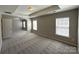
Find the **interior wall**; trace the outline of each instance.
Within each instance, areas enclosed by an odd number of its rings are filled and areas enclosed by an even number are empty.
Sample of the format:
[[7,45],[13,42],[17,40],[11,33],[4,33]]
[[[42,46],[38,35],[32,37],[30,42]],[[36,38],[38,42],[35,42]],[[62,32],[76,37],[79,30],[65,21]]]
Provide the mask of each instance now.
[[22,29],[22,23],[19,18],[17,18],[7,15],[2,15],[2,38],[5,38],[3,39],[7,38],[11,37],[11,36],[13,33],[18,31]]
[[2,34],[3,38],[9,38],[12,33],[12,17],[3,15],[2,18],[2,32],[3,36]]
[[[33,20],[37,20],[37,24],[38,30],[36,31],[33,30],[33,26],[32,27],[32,32],[37,33],[37,34],[48,38],[53,39],[64,42],[65,43],[75,46],[77,45],[77,28],[78,22],[77,24],[78,20],[78,9],[73,9],[75,10],[71,10],[57,13],[49,15],[39,16],[40,17],[32,18],[32,20]],[[58,17],[69,17],[70,19],[70,37],[68,38],[61,36],[59,36],[55,34],[55,24],[56,18],[60,18]],[[32,25],[33,25],[33,21],[32,21]]]
[[[33,18],[33,20],[37,20],[37,28],[38,30],[37,31],[33,30],[33,26],[32,27],[32,32],[34,32],[40,35],[48,38],[52,38],[53,33],[54,29],[52,29],[52,25],[53,26],[55,25],[51,23],[53,21],[54,23],[54,20],[51,20],[51,16],[49,15],[45,15],[47,16],[36,17],[38,18]],[[33,21],[32,20],[32,25],[33,25]]]
[[78,9],[78,53],[79,51],[79,7]]
[[14,18],[12,21],[13,32],[16,32],[22,30],[22,23],[19,18]]
[[0,16],[0,50],[1,52],[2,42],[2,37],[1,26],[1,13]]
[[67,11],[65,12],[57,13],[55,18],[64,17],[69,17],[70,24],[69,31],[69,38],[59,36],[55,35],[55,39],[60,40],[58,39],[62,39],[59,41],[65,41],[63,42],[68,41],[66,42],[70,44],[71,43],[73,45],[77,46],[77,33],[78,21],[78,9],[76,9],[74,10]]

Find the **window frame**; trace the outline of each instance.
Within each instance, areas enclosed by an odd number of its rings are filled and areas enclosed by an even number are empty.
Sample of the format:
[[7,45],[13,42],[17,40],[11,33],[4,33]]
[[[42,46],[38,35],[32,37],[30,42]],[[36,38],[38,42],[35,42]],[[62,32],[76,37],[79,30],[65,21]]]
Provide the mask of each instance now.
[[[71,18],[67,17],[58,17],[60,18],[56,18],[55,27],[55,33],[56,35],[68,38],[70,37],[70,20],[69,19]],[[63,19],[64,18],[68,18],[69,21],[67,22],[69,23],[68,28],[68,36],[60,34],[57,34],[57,26],[56,22],[57,24],[57,19]],[[66,28],[65,26],[64,28]],[[62,26],[61,25],[61,27],[62,27]]]
[[[39,29],[37,28],[37,20],[33,20],[33,30],[37,31]],[[36,26],[34,25],[34,21],[36,22]],[[35,27],[34,27],[35,26]],[[35,27],[36,27],[36,28]]]
[[23,28],[26,28],[26,21],[23,21]]

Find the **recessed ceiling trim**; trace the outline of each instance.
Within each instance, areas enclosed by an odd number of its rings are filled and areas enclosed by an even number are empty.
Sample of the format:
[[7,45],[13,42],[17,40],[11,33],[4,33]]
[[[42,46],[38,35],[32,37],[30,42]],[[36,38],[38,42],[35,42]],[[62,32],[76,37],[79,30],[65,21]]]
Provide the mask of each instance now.
[[58,5],[54,5],[52,6],[51,6],[47,8],[41,10],[31,14],[28,16],[37,16],[47,14],[52,11],[52,12],[56,12],[54,11],[60,9]]

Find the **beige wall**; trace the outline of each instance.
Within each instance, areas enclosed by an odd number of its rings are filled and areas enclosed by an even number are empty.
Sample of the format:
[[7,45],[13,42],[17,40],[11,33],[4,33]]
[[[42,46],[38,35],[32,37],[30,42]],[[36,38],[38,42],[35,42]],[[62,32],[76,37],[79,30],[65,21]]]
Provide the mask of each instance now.
[[1,27],[1,14],[0,17],[0,52],[1,50],[2,42],[2,38]]
[[[77,28],[78,22],[77,24],[78,20],[78,11],[79,10],[75,9],[73,10],[62,12],[57,13],[49,15],[40,16],[32,19],[33,20],[34,19],[35,20],[36,19],[38,23],[37,26],[38,24],[38,31],[34,31],[32,28],[32,32],[34,32],[40,35],[48,38],[53,39],[64,42],[68,44],[76,46],[77,42]],[[70,19],[70,37],[68,38],[56,35],[55,32],[55,22],[56,18],[60,18],[58,17],[69,17]]]
[[[38,24],[37,25],[38,29],[37,34],[41,35],[45,37],[52,38],[53,33],[54,29],[52,29],[53,27],[51,26],[55,26],[51,23],[53,21],[54,23],[54,20],[51,20],[51,16],[47,15],[46,16],[42,16],[34,19],[35,21],[36,19]],[[35,32],[37,31],[32,31]],[[53,30],[53,31],[52,32],[52,30]]]
[[79,7],[78,9],[78,53],[79,51]]
[[2,34],[3,38],[7,38],[11,37],[11,36],[13,33],[18,31],[21,30],[22,26],[22,23],[19,18],[16,18],[12,16],[6,15],[2,15],[2,24],[3,36]]
[[[58,17],[69,17],[70,19],[70,28],[69,33],[70,37],[69,38],[65,38],[63,37],[63,39],[62,38],[62,37],[56,36],[55,37],[58,39],[62,39],[63,40],[67,41],[67,42],[72,44],[73,46],[73,44],[76,45],[77,43],[77,32],[78,20],[78,9],[69,11],[65,12],[59,13],[55,16]],[[57,38],[57,37],[58,37],[59,38]]]
[[19,18],[14,18],[12,21],[12,29],[13,27],[12,31],[15,32],[20,31],[22,28],[22,23]]
[[3,38],[9,38],[12,33],[12,17],[3,15],[2,18],[2,30]]

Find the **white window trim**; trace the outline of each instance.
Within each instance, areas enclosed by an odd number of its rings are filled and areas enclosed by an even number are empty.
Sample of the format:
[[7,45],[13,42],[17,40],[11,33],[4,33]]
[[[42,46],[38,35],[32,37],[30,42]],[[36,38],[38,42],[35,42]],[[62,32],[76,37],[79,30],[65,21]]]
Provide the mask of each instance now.
[[[68,18],[69,21],[69,18],[70,17],[65,17],[61,18],[56,18],[56,33],[55,31],[56,35],[57,35],[65,37],[69,37],[70,36],[69,33],[69,22],[68,23],[68,27],[67,25],[68,29],[68,34],[66,35],[60,34],[62,33],[57,33],[57,19],[59,19]],[[62,26],[61,25],[61,27],[62,27]],[[65,27],[64,26],[64,28],[65,28]]]
[[26,24],[25,23],[27,22],[23,21],[23,26],[25,29],[26,25],[25,27]]
[[33,20],[33,30],[37,30],[37,20]]

